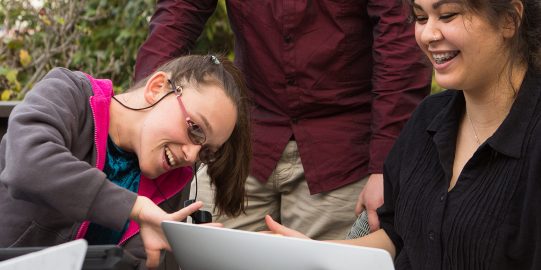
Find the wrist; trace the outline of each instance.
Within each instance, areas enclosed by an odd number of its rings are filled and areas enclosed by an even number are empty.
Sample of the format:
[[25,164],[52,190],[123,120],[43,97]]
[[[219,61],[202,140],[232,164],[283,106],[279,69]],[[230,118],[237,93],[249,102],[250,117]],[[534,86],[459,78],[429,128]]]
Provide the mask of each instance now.
[[143,209],[146,197],[140,196],[138,196],[130,213],[130,219],[138,223],[140,223],[140,216],[142,209]]

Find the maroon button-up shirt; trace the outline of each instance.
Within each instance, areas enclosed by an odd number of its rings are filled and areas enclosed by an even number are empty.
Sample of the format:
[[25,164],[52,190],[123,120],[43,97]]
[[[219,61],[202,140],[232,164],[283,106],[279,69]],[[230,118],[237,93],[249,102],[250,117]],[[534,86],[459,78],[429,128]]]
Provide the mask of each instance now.
[[[252,115],[253,133],[253,150],[252,175],[265,182],[274,169],[288,141],[294,136],[298,146],[307,181],[312,194],[331,190],[358,180],[372,173],[381,173],[383,161],[412,110],[429,91],[431,69],[415,43],[413,25],[407,23],[408,11],[395,0],[227,0],[229,21],[235,33],[235,62],[244,73],[255,105]],[[142,78],[163,62],[189,52],[216,6],[217,0],[199,0],[187,1],[158,0],[156,14],[152,17],[149,37],[140,49],[136,66],[136,80]]]

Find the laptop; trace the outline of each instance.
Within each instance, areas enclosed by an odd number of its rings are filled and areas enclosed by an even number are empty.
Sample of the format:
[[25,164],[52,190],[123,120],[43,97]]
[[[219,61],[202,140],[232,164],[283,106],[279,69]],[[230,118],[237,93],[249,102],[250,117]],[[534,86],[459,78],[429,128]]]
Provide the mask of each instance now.
[[[89,245],[86,250],[86,254],[83,261],[82,270],[128,270],[137,269],[140,262],[131,253],[116,245]],[[51,247],[17,247],[15,248],[0,248],[0,267],[3,261],[9,260],[24,255],[41,251]],[[1,266],[0,270],[4,270]]]
[[87,242],[81,239],[51,247],[16,257],[0,262],[0,270],[29,270],[33,269],[48,270],[78,270],[82,268],[83,263],[87,249]]
[[211,270],[215,269],[228,270],[352,270],[394,270],[392,258],[387,251],[380,249],[363,247],[288,237],[222,228],[211,227],[172,221],[163,221],[162,227],[171,246],[177,262],[182,270]]

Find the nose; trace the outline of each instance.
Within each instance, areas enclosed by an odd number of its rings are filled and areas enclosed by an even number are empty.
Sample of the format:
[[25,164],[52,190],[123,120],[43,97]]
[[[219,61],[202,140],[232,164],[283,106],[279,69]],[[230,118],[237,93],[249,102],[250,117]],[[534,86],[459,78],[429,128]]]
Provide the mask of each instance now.
[[422,43],[426,44],[430,44],[439,41],[443,38],[443,35],[438,26],[438,23],[430,18],[429,18],[425,24],[421,26],[422,28],[420,32],[421,34],[421,39]]
[[198,160],[198,156],[200,151],[202,147],[201,145],[193,144],[186,144],[188,145],[184,145],[183,150],[185,157],[186,161],[191,165],[196,164],[194,163]]

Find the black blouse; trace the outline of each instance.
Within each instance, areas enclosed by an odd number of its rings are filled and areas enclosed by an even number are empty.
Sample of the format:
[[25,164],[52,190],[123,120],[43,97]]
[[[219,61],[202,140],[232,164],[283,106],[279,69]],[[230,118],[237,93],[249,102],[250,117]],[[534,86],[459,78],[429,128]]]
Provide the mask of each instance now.
[[384,164],[385,187],[384,192],[385,203],[378,211],[382,227],[397,247],[396,270],[413,269],[541,269],[541,74],[528,71],[509,114],[493,135],[481,145],[464,167],[454,188],[447,192],[451,179],[459,120],[464,111],[465,105],[463,92],[451,90],[428,97],[418,108],[404,129]]

